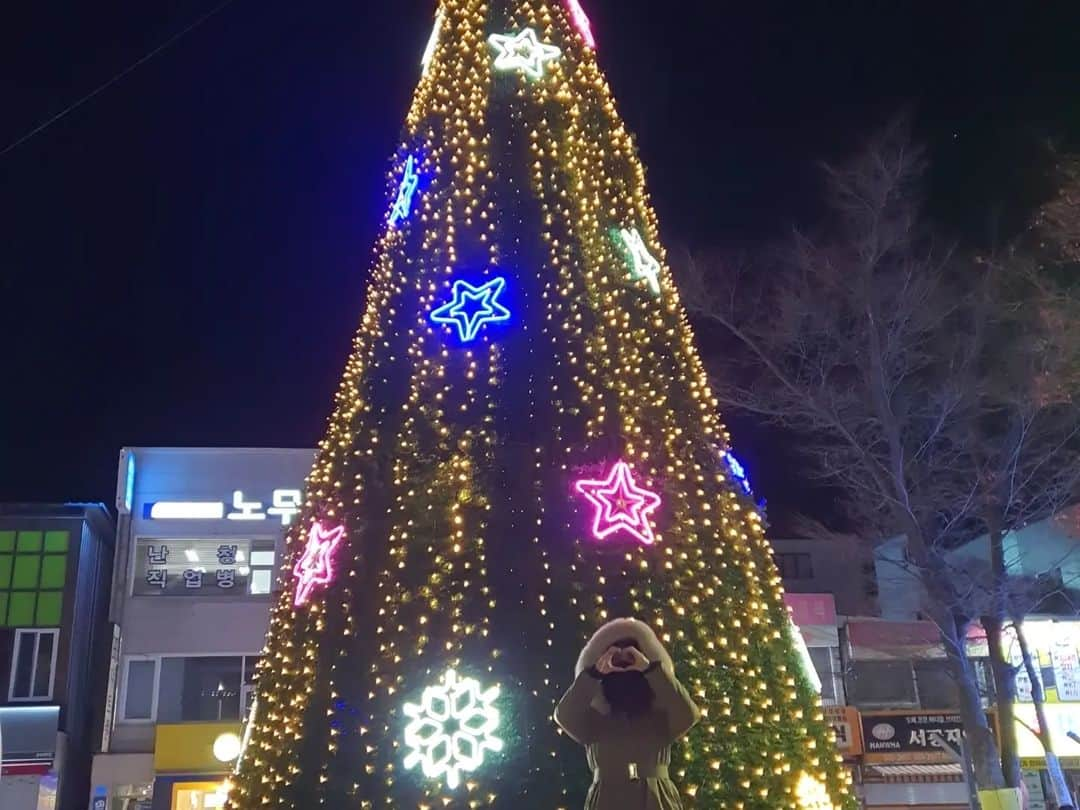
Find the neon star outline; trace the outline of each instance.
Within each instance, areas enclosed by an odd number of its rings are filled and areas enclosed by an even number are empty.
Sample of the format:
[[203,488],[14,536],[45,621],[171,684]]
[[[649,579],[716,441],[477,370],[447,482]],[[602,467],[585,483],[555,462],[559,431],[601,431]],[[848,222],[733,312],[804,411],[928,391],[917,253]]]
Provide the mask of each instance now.
[[519,69],[534,79],[541,79],[544,75],[544,64],[561,58],[562,50],[556,46],[540,42],[534,29],[526,28],[516,34],[492,34],[488,40],[490,45],[499,50],[494,63],[495,69],[506,71]]
[[391,211],[390,224],[393,227],[408,217],[411,212],[413,198],[419,186],[419,175],[416,169],[416,158],[410,154],[407,159],[404,172],[395,202]]
[[[469,342],[475,339],[483,326],[490,323],[501,323],[510,319],[511,312],[497,300],[506,288],[506,280],[502,277],[496,277],[478,287],[463,280],[455,281],[452,288],[452,300],[432,311],[429,317],[434,323],[455,326],[462,342]],[[470,302],[482,302],[482,307],[470,313],[466,311],[466,305]]]
[[568,10],[574,23],[575,27],[588,47],[595,50],[596,46],[596,42],[591,27],[590,19],[581,4],[579,0],[566,0]]
[[335,573],[333,556],[344,537],[345,530],[342,525],[329,530],[325,529],[320,521],[316,520],[312,524],[304,552],[294,566],[293,573],[298,582],[294,599],[294,607],[301,607],[309,601],[312,592],[317,585],[327,585],[333,581]]
[[[460,783],[460,773],[474,771],[483,764],[485,751],[500,752],[504,746],[503,740],[493,735],[500,725],[500,713],[494,703],[501,693],[498,684],[482,691],[480,683],[472,677],[460,678],[454,669],[448,669],[439,685],[425,687],[420,704],[404,703],[403,710],[410,721],[404,732],[404,742],[409,751],[404,760],[404,767],[410,770],[420,763],[426,778],[435,779],[445,776],[448,788],[455,789]],[[451,732],[446,727],[451,720],[457,729]]]
[[654,294],[659,295],[661,291],[659,280],[661,269],[660,262],[649,252],[640,233],[637,228],[625,229],[618,231],[633,263],[632,275],[633,279],[646,279]]
[[660,507],[662,500],[659,495],[637,485],[634,480],[632,470],[626,462],[620,460],[612,468],[605,480],[580,480],[575,483],[575,490],[586,498],[596,509],[593,520],[592,530],[596,540],[602,540],[619,531],[625,531],[644,544],[649,545],[655,543],[655,536],[648,517]]
[[424,52],[422,56],[422,75],[426,75],[428,71],[441,36],[441,32],[445,18],[445,11],[440,7],[436,14],[433,28]]
[[722,456],[732,475],[739,483],[746,494],[751,494],[752,488],[745,467],[739,459],[729,450],[722,451]]

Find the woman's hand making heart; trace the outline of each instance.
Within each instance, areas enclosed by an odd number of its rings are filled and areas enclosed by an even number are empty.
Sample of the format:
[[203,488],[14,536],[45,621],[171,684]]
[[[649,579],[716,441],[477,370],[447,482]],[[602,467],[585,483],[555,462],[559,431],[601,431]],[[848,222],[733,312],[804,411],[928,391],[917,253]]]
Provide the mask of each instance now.
[[633,659],[633,663],[624,668],[627,670],[635,670],[643,673],[650,665],[650,662],[647,656],[635,647],[631,647],[627,650]]
[[606,675],[617,670],[612,663],[612,657],[616,651],[612,648],[601,655],[594,666],[600,675]]

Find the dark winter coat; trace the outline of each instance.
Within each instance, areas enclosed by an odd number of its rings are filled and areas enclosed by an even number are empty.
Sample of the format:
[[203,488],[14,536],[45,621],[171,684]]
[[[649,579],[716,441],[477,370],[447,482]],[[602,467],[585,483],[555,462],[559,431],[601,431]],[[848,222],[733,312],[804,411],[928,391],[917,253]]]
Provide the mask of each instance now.
[[[594,776],[586,803],[586,810],[682,810],[677,788],[668,775],[672,744],[686,733],[699,719],[698,709],[672,672],[669,658],[647,626],[637,623],[652,637],[640,646],[652,662],[645,675],[655,697],[648,713],[635,717],[612,713],[604,698],[601,680],[589,663],[587,670],[580,668],[585,661],[579,661],[579,675],[556,709],[555,720],[575,741],[586,747],[588,764]],[[616,640],[627,637],[627,625],[623,623],[616,634],[605,633],[600,653]],[[582,657],[597,660],[591,653]]]

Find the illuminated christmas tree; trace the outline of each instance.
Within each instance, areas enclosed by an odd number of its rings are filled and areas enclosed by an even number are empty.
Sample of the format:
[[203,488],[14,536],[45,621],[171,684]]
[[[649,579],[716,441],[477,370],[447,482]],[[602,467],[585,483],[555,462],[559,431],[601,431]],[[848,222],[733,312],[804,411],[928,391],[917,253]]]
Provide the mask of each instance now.
[[609,618],[635,615],[656,629],[705,717],[674,753],[672,770],[687,807],[765,809],[846,807],[850,793],[812,688],[801,674],[763,524],[729,443],[664,255],[641,164],[598,65],[588,18],[577,0],[442,0],[407,123],[388,181],[387,216],[358,333],[308,487],[306,509],[291,536],[248,732],[229,803],[233,808],[516,808],[534,810],[581,807],[589,779],[582,751],[551,722],[553,707],[570,683],[582,641]]

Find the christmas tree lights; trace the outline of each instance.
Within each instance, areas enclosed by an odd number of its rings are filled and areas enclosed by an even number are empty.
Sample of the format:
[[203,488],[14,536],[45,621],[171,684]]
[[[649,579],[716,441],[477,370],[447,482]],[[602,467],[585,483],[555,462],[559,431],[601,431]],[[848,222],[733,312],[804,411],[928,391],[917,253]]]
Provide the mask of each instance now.
[[[432,50],[408,111],[388,186],[393,199],[405,190],[410,155],[418,185],[378,239],[358,329],[305,492],[302,512],[290,529],[266,646],[258,671],[258,710],[227,804],[237,810],[310,810],[314,808],[470,810],[515,806],[536,810],[581,808],[589,781],[579,750],[550,720],[584,640],[611,617],[635,615],[655,628],[704,717],[673,754],[671,770],[686,810],[804,810],[824,794],[835,808],[851,808],[852,794],[814,691],[803,675],[762,519],[729,465],[717,456],[731,444],[663,251],[642,163],[569,0],[440,0]],[[433,696],[475,681],[463,694],[466,728]],[[315,526],[340,538],[320,562],[310,536]]]

